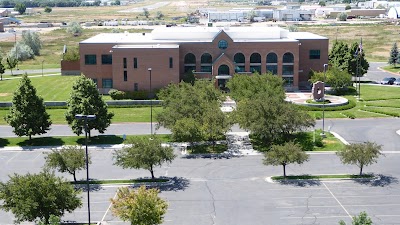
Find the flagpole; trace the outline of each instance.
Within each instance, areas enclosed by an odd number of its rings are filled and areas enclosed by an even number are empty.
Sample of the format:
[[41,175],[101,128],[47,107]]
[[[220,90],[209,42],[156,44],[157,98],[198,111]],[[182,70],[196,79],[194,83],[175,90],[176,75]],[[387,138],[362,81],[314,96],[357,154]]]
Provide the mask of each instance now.
[[[362,52],[363,51],[362,46],[362,37],[360,40],[359,50],[359,54],[357,66],[357,72],[358,70],[361,62]],[[361,76],[359,76],[359,100],[361,100]]]

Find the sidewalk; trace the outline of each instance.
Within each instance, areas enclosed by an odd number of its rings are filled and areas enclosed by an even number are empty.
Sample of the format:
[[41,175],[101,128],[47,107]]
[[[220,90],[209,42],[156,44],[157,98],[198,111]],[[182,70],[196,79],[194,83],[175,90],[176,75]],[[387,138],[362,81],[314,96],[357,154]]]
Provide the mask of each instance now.
[[[29,70],[30,69],[26,70],[20,69],[19,70],[13,69],[12,72],[13,75],[21,75],[27,73],[28,75],[31,74],[42,74],[42,70],[41,69]],[[43,69],[43,73],[61,73],[61,69],[59,68],[55,69]],[[11,75],[11,71],[7,69],[3,75]]]

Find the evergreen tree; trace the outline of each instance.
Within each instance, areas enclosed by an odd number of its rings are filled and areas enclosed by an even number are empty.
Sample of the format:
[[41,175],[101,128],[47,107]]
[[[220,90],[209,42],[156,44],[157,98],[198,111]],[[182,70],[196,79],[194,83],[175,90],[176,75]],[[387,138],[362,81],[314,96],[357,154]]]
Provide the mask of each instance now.
[[335,41],[329,54],[329,62],[332,66],[337,68],[341,70],[347,71],[349,69],[347,69],[349,65],[349,61],[352,56],[352,54],[355,52],[351,53],[350,54],[349,49],[347,44],[341,41]]
[[89,78],[87,78],[83,75],[77,79],[73,85],[69,100],[67,101],[67,105],[68,109],[65,115],[68,123],[71,127],[74,133],[78,135],[83,134],[84,125],[84,121],[82,120],[75,119],[75,115],[79,114],[88,115],[96,115],[96,119],[87,121],[88,125],[89,138],[91,129],[95,129],[102,133],[110,126],[112,117],[115,115],[107,110],[107,105],[102,98],[94,82]]
[[3,75],[5,72],[5,66],[4,66],[2,61],[2,57],[0,54],[0,80],[3,80]]
[[397,43],[395,42],[392,47],[391,49],[388,63],[393,66],[396,67],[396,64],[399,58],[399,54],[398,50]]
[[367,73],[369,66],[369,64],[365,57],[364,49],[360,51],[359,47],[359,43],[355,42],[350,46],[349,52],[351,55],[348,65],[347,72],[353,76],[362,76]]
[[19,136],[29,136],[29,140],[31,141],[31,136],[33,135],[46,133],[49,128],[51,124],[50,116],[46,113],[44,102],[43,104],[43,99],[36,94],[36,89],[32,85],[30,80],[25,73],[20,81],[19,85],[17,89],[14,94],[12,102],[12,106],[9,113],[4,117],[7,123],[14,128],[13,132]]

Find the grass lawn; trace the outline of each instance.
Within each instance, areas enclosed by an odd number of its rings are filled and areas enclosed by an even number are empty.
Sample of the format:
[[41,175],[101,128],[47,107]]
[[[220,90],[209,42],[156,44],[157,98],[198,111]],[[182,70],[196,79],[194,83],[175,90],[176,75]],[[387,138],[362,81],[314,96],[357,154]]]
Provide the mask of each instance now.
[[367,106],[384,107],[400,108],[400,98],[398,99],[381,100],[375,101],[369,101],[365,102],[366,107]]
[[[143,183],[147,183],[152,182],[161,183],[169,181],[168,179],[158,178],[154,178],[156,179],[139,179],[121,180],[89,180],[89,184],[130,184]],[[71,184],[86,184],[86,180],[79,180],[81,181],[71,182]]]
[[393,65],[388,65],[381,68],[383,69],[391,72],[398,73],[400,72],[400,65],[398,64],[397,63],[395,68]]
[[[46,101],[66,101],[69,97],[72,87],[73,83],[79,76],[46,76],[42,77],[40,76],[38,77],[31,77],[30,79],[33,85],[36,89],[38,95],[42,97]],[[13,94],[17,87],[21,79],[13,79],[11,80],[6,80],[0,81],[0,101],[7,102],[11,102],[12,100]]]
[[[112,123],[135,122],[150,122],[150,107],[132,107],[130,108],[109,108],[108,110],[115,114],[112,120]],[[67,124],[65,119],[65,115],[66,109],[48,109],[46,110],[49,114],[53,124]],[[10,111],[7,109],[0,109],[0,125],[8,125],[3,118]],[[153,107],[153,122],[156,122],[155,115],[163,111],[162,107]]]
[[365,101],[381,100],[394,99],[400,99],[400,88],[393,86],[389,85],[383,86],[385,85],[361,85],[361,98]]
[[298,180],[318,179],[341,179],[346,178],[350,179],[365,178],[373,178],[374,176],[375,175],[367,174],[361,175],[341,174],[335,174],[331,175],[300,175],[290,176],[286,176],[286,178],[282,176],[275,176],[271,177],[273,181],[274,180]]
[[[84,135],[82,136],[70,136],[40,137],[32,137],[32,141],[30,144],[27,137],[18,137],[4,138],[0,138],[0,147],[21,146],[50,146],[73,145],[85,145],[85,139]],[[124,143],[122,135],[101,135],[97,136],[94,136],[89,139],[88,145],[111,144],[120,144]],[[171,142],[171,135],[163,134],[159,134],[161,135],[156,135],[164,142]],[[141,137],[150,137],[150,135],[127,135],[127,139]]]
[[227,145],[225,144],[216,144],[214,148],[213,147],[212,145],[202,145],[188,146],[187,148],[187,152],[190,154],[203,154],[218,153],[222,153],[226,151],[227,149]]

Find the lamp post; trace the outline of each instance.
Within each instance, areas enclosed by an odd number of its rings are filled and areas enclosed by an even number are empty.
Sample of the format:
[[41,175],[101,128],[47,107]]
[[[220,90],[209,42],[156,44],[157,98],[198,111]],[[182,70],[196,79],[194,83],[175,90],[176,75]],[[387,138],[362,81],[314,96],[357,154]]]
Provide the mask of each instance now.
[[[148,68],[149,73],[150,89],[150,97],[152,98],[152,68]],[[152,100],[151,98],[150,101],[150,106],[151,108],[150,113],[151,125],[150,123],[151,129],[151,136],[153,135],[153,131],[152,116]]]
[[16,55],[15,55],[17,60],[16,67],[17,70],[19,70],[18,65],[18,54],[17,39],[17,33],[18,32],[14,31],[15,39],[15,47]]
[[44,74],[43,71],[43,66],[44,60],[42,60],[42,78]]
[[326,76],[326,72],[328,65],[329,64],[325,64],[323,65],[324,71],[324,86],[323,95],[324,93],[323,97],[324,95],[323,100],[323,116],[322,127],[322,131],[321,135],[324,139],[326,137],[325,132],[324,126],[324,122],[325,116],[324,117],[325,107],[325,88]]
[[81,120],[83,119],[84,120],[85,138],[85,143],[86,165],[86,169],[87,175],[86,179],[87,191],[87,195],[88,201],[87,199],[88,211],[88,223],[89,225],[91,224],[90,209],[90,198],[89,175],[89,167],[88,148],[88,125],[88,120],[92,120],[96,119],[96,115],[90,115],[76,114],[75,117],[76,119]]

